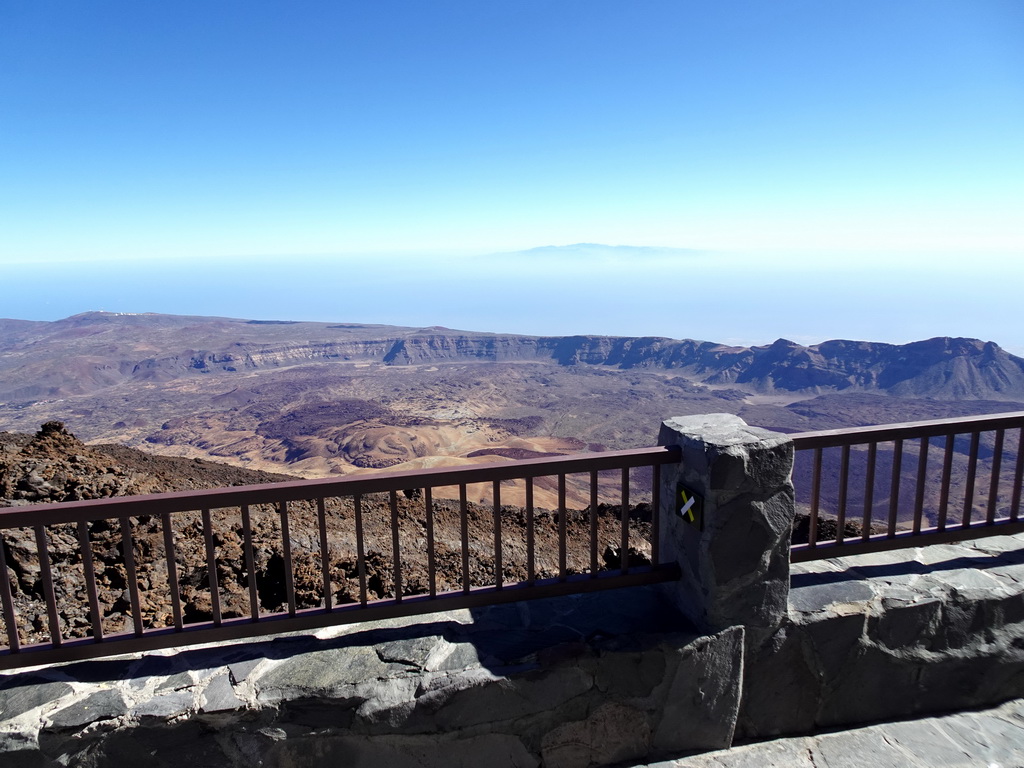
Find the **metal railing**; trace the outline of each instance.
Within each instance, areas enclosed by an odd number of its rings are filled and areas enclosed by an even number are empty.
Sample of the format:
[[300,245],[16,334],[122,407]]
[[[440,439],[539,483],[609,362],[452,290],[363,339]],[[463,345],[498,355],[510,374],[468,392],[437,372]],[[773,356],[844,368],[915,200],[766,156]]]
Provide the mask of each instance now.
[[[963,540],[985,536],[1024,531],[1024,521],[1019,520],[1024,469],[1024,412],[793,434],[796,453],[794,479],[800,507],[808,511],[807,541],[792,546],[791,558],[794,562]],[[931,447],[942,447],[941,461],[929,460]]]
[[[660,447],[454,468],[369,474],[348,477],[0,509],[0,602],[7,647],[0,649],[0,669],[232,639],[678,579],[678,564],[657,562],[660,466],[680,461],[678,449]],[[630,555],[632,535],[648,521],[631,521],[630,472],[650,474],[650,559],[639,565]],[[442,513],[457,521],[460,541],[447,548],[440,542],[434,519]],[[87,620],[69,632],[61,601],[77,599],[88,605]],[[350,550],[354,539],[354,563],[341,575],[331,549],[343,535]],[[608,540],[611,524],[620,561],[601,569],[599,545]],[[469,502],[468,488],[482,482],[490,490],[489,521],[482,527],[487,506]],[[302,516],[316,534],[294,542],[294,517]],[[181,553],[188,548],[206,568],[186,572]],[[408,583],[412,560],[426,567],[426,582]],[[443,574],[439,558],[462,575],[456,589]],[[27,590],[46,611],[26,617]],[[502,491],[522,496],[522,507],[502,506]],[[584,511],[566,507],[569,492],[590,503]],[[276,564],[261,584],[257,571],[259,559]],[[353,583],[343,604],[334,589],[346,578]],[[182,601],[185,588],[197,595],[202,611]],[[542,490],[556,505],[546,510],[534,502]],[[154,617],[153,604],[170,601],[170,613]],[[442,499],[443,488],[457,489],[458,501]],[[611,486],[617,504],[598,503]],[[490,583],[478,583],[471,572],[490,574]],[[297,594],[299,570],[303,575],[303,596]],[[469,533],[489,530],[484,542]],[[97,561],[97,550],[107,554],[107,561]],[[235,615],[224,607],[231,596]],[[536,540],[549,535],[547,549]],[[508,582],[508,573],[526,577]],[[37,640],[23,643],[19,633]],[[106,631],[120,621],[121,631]],[[110,595],[123,587],[114,604]],[[511,518],[521,522],[512,532]],[[238,578],[229,584],[228,570]]]

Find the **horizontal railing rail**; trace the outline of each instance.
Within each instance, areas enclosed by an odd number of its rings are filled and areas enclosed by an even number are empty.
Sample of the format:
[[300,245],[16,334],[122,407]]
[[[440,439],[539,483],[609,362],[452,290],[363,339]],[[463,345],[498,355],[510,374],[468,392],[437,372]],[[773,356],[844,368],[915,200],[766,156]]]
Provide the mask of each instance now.
[[[1019,520],[1024,464],[1024,411],[1000,414],[792,434],[796,455],[794,475],[798,501],[808,511],[807,541],[792,545],[791,558],[794,562],[932,544],[1024,531],[1024,521]],[[941,438],[941,462],[928,461],[934,440]]]
[[[247,637],[678,579],[678,565],[658,562],[661,465],[679,462],[679,448],[659,447],[456,467],[366,474],[327,479],[16,507],[0,510],[0,602],[7,647],[0,651],[0,669]],[[631,498],[631,471],[650,470],[650,520],[641,520]],[[71,599],[88,606],[86,624],[70,628],[61,608]],[[650,556],[632,555],[638,528],[649,531]],[[442,514],[458,531],[457,542],[443,543],[437,522]],[[490,504],[470,503],[468,488],[483,483],[490,493]],[[206,565],[185,573],[185,549]],[[502,494],[514,492],[526,503],[516,506],[502,505]],[[585,510],[569,509],[569,491],[587,502]],[[167,616],[151,614],[163,597],[170,603]],[[548,510],[534,501],[542,491],[555,502]],[[457,489],[457,500],[434,495],[440,489]],[[334,592],[340,580],[347,585],[343,604]],[[341,541],[350,558],[332,556]],[[599,503],[613,488],[615,504]],[[264,581],[258,578],[259,557],[264,559]],[[184,589],[197,596],[186,605]],[[310,525],[296,527],[299,516]]]

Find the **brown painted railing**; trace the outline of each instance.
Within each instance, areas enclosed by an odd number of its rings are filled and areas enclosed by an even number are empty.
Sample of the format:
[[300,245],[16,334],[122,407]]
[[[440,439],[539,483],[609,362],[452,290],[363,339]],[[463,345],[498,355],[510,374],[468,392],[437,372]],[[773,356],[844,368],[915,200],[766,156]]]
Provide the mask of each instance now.
[[[794,479],[799,503],[809,514],[808,542],[792,546],[793,562],[940,543],[1024,531],[1024,521],[1019,519],[1024,468],[1024,411],[1004,414],[794,434],[796,461]],[[931,447],[942,448],[941,461],[929,460]]]
[[[678,565],[657,562],[660,465],[679,462],[679,450],[664,447],[535,459],[470,467],[370,474],[328,479],[0,509],[0,602],[7,647],[0,649],[0,669],[324,627],[334,625],[678,579]],[[130,631],[105,632],[94,550],[97,531],[111,532],[120,550],[119,573],[123,572],[127,596],[122,600]],[[58,587],[52,556],[54,536],[75,547],[75,579],[80,558],[83,587],[75,594],[88,603],[88,637],[66,637],[62,634]],[[255,573],[255,515],[273,509],[273,530],[280,535],[284,600],[278,613],[263,610]],[[435,498],[436,489],[458,488],[461,542],[461,590],[439,590],[434,521],[436,510],[456,504]],[[329,551],[330,526],[343,500],[354,519],[358,574],[358,599],[335,605]],[[170,626],[145,626],[136,551],[142,520],[149,526],[150,565],[162,558],[171,607]],[[177,550],[188,543],[174,527],[186,518],[192,532],[191,547],[204,549],[210,619],[196,620],[183,612]],[[218,574],[227,519],[239,522],[248,597],[247,615],[224,617],[222,609],[223,591]],[[525,516],[525,580],[505,583],[502,536],[508,534],[502,519],[512,512],[501,503],[502,482],[519,481],[525,485],[525,507],[514,511]],[[19,616],[19,590],[12,587],[8,566],[25,567],[10,561],[10,542],[20,529],[20,543],[33,541],[38,560],[38,581],[46,606],[46,618]],[[366,539],[367,504],[390,519],[390,596],[377,600],[368,588]],[[630,563],[630,469],[651,472],[651,564]],[[598,547],[599,472],[617,474],[620,564],[611,570],[600,569]],[[589,541],[584,541],[586,567],[567,567],[567,475],[589,492],[589,515]],[[493,524],[489,542],[470,541],[468,485],[489,483]],[[296,594],[296,554],[320,564],[319,607],[301,607]],[[549,530],[557,529],[557,569],[549,575],[538,571],[535,529],[542,515]],[[404,541],[398,511],[401,492],[423,504],[421,523],[426,540]],[[407,585],[405,562],[418,547],[426,548],[427,582],[421,595]],[[290,514],[314,514],[319,541],[305,541],[306,551],[291,540]],[[470,577],[471,552],[489,549],[493,569],[491,584],[473,584]],[[557,510],[534,509],[534,489],[542,479],[557,492]],[[50,637],[47,642],[23,643],[18,634],[33,622]],[[369,504],[370,494],[385,494],[387,503]],[[162,544],[163,555],[155,554],[154,540]],[[162,536],[151,535],[158,523]]]

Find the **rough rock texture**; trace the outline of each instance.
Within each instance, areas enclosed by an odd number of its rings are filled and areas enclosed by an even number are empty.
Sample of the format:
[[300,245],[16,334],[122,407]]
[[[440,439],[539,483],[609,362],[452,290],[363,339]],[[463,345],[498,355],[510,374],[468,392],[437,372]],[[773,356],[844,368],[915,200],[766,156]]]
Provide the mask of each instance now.
[[976,768],[980,766],[1024,766],[1024,699],[1016,699],[998,707],[978,712],[965,712],[937,717],[883,724],[815,736],[781,739],[751,744],[701,755],[661,762],[638,768],[877,768],[881,766],[898,766],[902,768]]
[[782,734],[807,733],[831,727],[990,705],[1024,695],[1024,535],[990,537],[955,545],[941,545],[798,564],[793,566],[789,616],[781,629],[746,658],[744,699],[738,733],[741,738],[765,738]]
[[0,432],[0,507],[82,500],[119,496],[295,480],[294,476],[255,471],[203,460],[156,456],[119,445],[86,445],[70,432],[61,421],[45,422],[34,435]]
[[[122,446],[85,446],[59,422],[49,422],[34,436],[0,433],[0,507],[256,483],[293,478],[200,461],[151,456]],[[12,586],[20,643],[49,642],[50,634],[36,532],[30,527],[4,529],[0,541]],[[64,639],[91,636],[92,624],[77,525],[56,523],[45,528],[57,608],[59,631]],[[121,524],[116,520],[100,520],[89,525],[102,626],[106,634],[131,630],[131,609]],[[143,627],[172,626],[173,617],[160,516],[139,514],[130,519]],[[212,619],[212,603],[201,515],[189,511],[174,516],[175,558],[185,624]],[[250,608],[241,516],[239,510],[213,510],[212,521],[221,609],[225,618],[248,615]],[[262,612],[284,611],[284,563],[280,515],[272,508],[258,505],[252,509],[255,578]],[[290,506],[290,531],[298,608],[324,605],[318,521],[314,502],[299,501]],[[352,500],[332,498],[326,502],[332,599],[335,605],[358,600],[360,587]],[[390,508],[386,494],[363,497],[367,590],[369,599],[394,596]],[[423,501],[412,493],[398,495],[398,506],[403,555],[403,594],[425,593],[428,588]],[[437,590],[461,589],[461,513],[457,502],[436,498],[433,504]],[[494,583],[493,508],[469,502],[467,525],[471,548],[469,580],[473,586]],[[503,515],[503,577],[509,582],[527,579],[526,537],[527,519],[524,509],[506,506]],[[546,579],[559,573],[557,515],[538,507],[534,520],[536,576]],[[568,532],[567,572],[580,573],[589,569],[589,511],[568,510],[566,523]],[[599,549],[605,569],[620,567],[620,507],[598,504]],[[632,505],[628,559],[635,564],[649,562],[650,504],[642,503]],[[0,646],[6,645],[6,625],[0,617]]]
[[676,514],[661,515],[661,561],[679,560],[683,579],[669,587],[682,611],[699,626],[715,631],[729,626],[744,625],[752,638],[772,634],[785,617],[788,588],[790,536],[794,517],[794,496],[790,476],[793,458],[792,442],[783,435],[749,426],[739,418],[726,413],[668,419],[662,426],[658,444],[681,446],[683,460],[662,472],[662,498],[675,499],[679,482],[703,498],[703,520],[692,524]]
[[0,448],[0,506],[18,506],[34,502],[60,502],[144,493],[152,489],[150,478],[123,467],[115,466],[109,457],[83,444],[58,421],[44,423],[35,436],[26,441],[16,440],[4,441]]
[[73,765],[85,768],[129,765],[252,766],[337,765],[358,766],[492,766],[585,768],[730,745],[739,705],[743,630],[736,627],[711,636],[697,636],[655,590],[640,588],[435,615],[424,621],[392,621],[276,639],[267,642],[80,663],[0,677],[0,765]]

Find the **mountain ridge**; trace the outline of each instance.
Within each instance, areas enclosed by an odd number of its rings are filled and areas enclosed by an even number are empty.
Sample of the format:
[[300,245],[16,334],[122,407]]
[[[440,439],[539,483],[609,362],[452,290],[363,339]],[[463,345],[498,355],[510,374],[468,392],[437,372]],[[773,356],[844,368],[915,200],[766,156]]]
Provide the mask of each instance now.
[[748,347],[666,337],[534,336],[356,323],[322,323],[148,314],[123,315],[93,312],[57,321],[0,321],[0,429],[27,432],[50,420],[62,421],[84,440],[133,446],[166,456],[226,460],[240,466],[313,478],[385,467],[415,468],[496,460],[514,456],[651,446],[663,418],[707,412],[732,412],[754,425],[788,432],[1024,409],[1024,362],[990,342],[942,337],[903,345],[835,339],[806,347],[786,339]]
[[[993,342],[959,337],[939,337],[902,344],[837,339],[806,346],[782,338],[770,344],[741,347],[690,339],[585,335],[537,336],[349,323],[341,324],[92,312],[52,322],[0,320],[0,400],[9,402],[85,394],[129,380],[163,382],[195,374],[218,375],[320,362],[397,366],[476,362],[552,362],[561,365],[673,371],[706,386],[730,386],[761,394],[857,391],[943,399],[1024,399],[1024,360],[1007,352]],[[67,364],[57,369],[49,363],[59,355]]]

